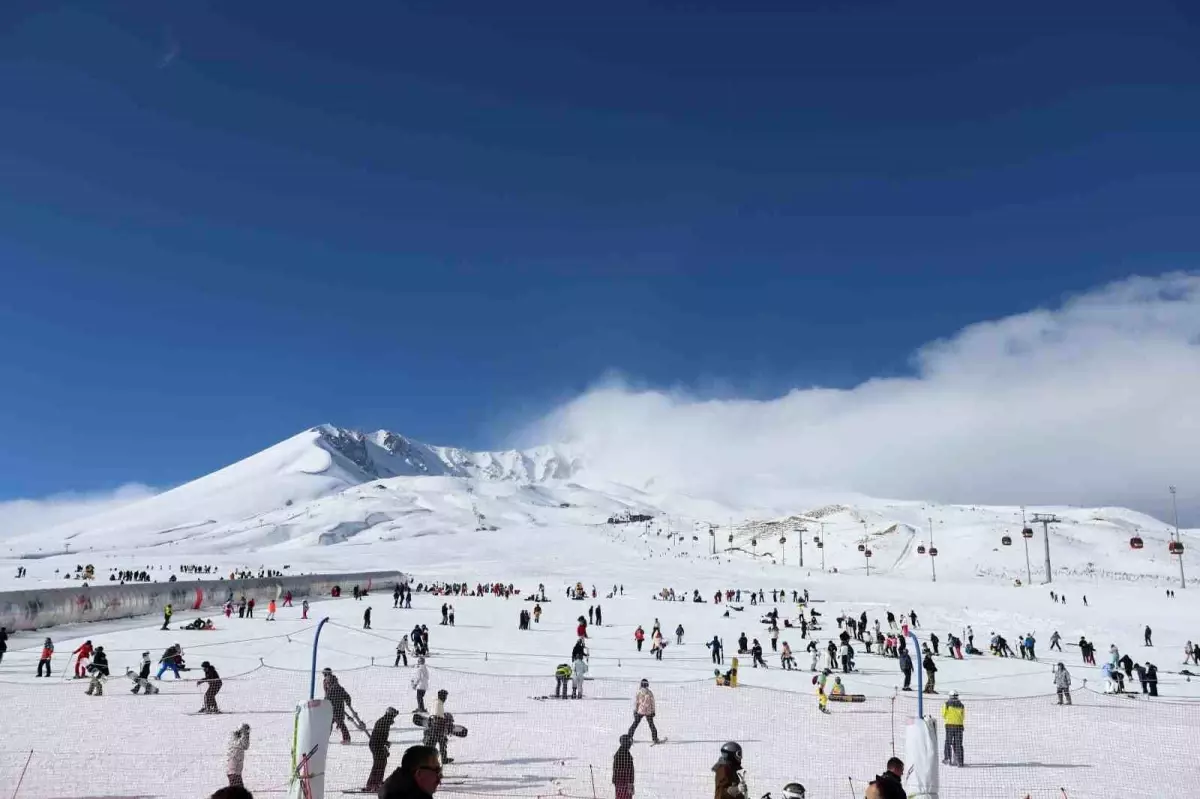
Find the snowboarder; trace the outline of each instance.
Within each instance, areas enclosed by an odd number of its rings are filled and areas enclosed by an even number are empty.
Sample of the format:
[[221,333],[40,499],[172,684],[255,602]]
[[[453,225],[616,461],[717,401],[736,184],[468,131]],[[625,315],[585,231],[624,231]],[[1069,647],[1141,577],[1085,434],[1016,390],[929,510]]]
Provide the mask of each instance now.
[[635,698],[634,721],[627,733],[632,739],[641,721],[645,719],[650,729],[652,737],[652,743],[656,744],[660,741],[654,721],[655,711],[655,698],[649,687],[649,681],[643,678]]
[[780,656],[782,669],[791,670],[795,669],[795,660],[789,645],[785,640]]
[[1152,631],[1149,625],[1146,625],[1144,631],[1144,645],[1147,647],[1152,647]]
[[738,642],[738,654],[749,654],[748,645],[748,639],[744,632],[739,635]]
[[409,638],[405,635],[398,644],[396,648],[396,655],[394,667],[398,667],[403,662],[404,667],[408,667],[408,660]]
[[911,626],[915,629],[920,627],[917,615],[914,610],[911,610],[909,615]]
[[94,651],[94,656],[92,662],[87,668],[88,672],[91,676],[90,682],[85,694],[103,696],[103,682],[110,675],[108,660],[103,647],[97,647]]
[[935,656],[940,655],[939,649],[939,645],[940,641],[936,633],[931,633],[929,638],[932,649]]
[[363,629],[367,630],[371,630],[371,615],[372,609],[369,605],[365,610],[363,616]]
[[160,659],[160,667],[155,679],[161,679],[164,673],[169,669],[174,673],[176,679],[180,679],[180,673],[182,661],[182,649],[180,645],[176,643],[166,649],[163,655]]
[[715,791],[714,796],[718,799],[749,799],[749,793],[742,768],[742,760],[743,754],[741,745],[731,741],[726,743],[721,747],[719,759],[712,769],[715,777]]
[[1058,662],[1055,667],[1054,672],[1054,682],[1056,690],[1057,700],[1057,704],[1062,705],[1065,698],[1065,704],[1070,705],[1072,704],[1070,689],[1071,683],[1071,677],[1065,666],[1062,662]]
[[350,735],[346,723],[346,708],[352,701],[350,696],[329,667],[325,667],[323,671],[323,687],[326,701],[330,703],[332,711],[332,728],[336,727],[341,733],[341,743],[346,744],[350,743]]
[[425,657],[418,657],[416,672],[411,682],[411,687],[416,691],[417,710],[421,712],[426,712],[426,708],[424,702],[424,697],[429,686],[429,673],[425,663]]
[[635,770],[634,763],[630,749],[632,742],[632,737],[627,734],[622,734],[619,739],[619,746],[613,757],[612,774],[612,781],[615,799],[633,799],[635,776]]
[[243,723],[231,733],[226,752],[226,771],[229,785],[235,787],[243,787],[242,773],[244,764],[245,754],[250,745],[250,725]]
[[142,658],[139,671],[134,673],[132,669],[127,669],[126,676],[130,677],[134,683],[131,693],[137,694],[141,692],[147,695],[158,693],[158,688],[149,681],[149,676],[151,669],[152,663],[149,651],[142,653]]
[[204,661],[201,665],[204,675],[202,679],[197,681],[197,685],[206,685],[201,712],[215,714],[221,712],[216,702],[217,693],[221,690],[223,684],[217,671],[208,661]]
[[37,666],[37,677],[43,677],[43,667],[45,672],[44,676],[51,677],[51,660],[54,650],[54,646],[50,637],[46,637],[43,644],[39,660]]
[[395,707],[388,707],[383,715],[374,723],[369,738],[368,747],[372,757],[372,767],[369,773],[364,792],[378,792],[384,780],[384,774],[390,751],[389,734],[399,712]]
[[827,706],[828,700],[826,689],[827,682],[831,672],[830,669],[824,669],[820,674],[813,678],[813,682],[816,686],[816,691],[818,698],[818,707],[821,713],[830,713]]
[[750,651],[752,658],[752,667],[757,668],[760,664],[764,669],[769,668],[763,658],[763,650],[757,639],[754,639]]
[[965,715],[965,708],[959,699],[957,691],[952,690],[942,712],[946,736],[944,748],[943,764],[960,767],[964,766],[963,743],[963,735]]
[[887,622],[890,630],[896,630],[896,619],[894,614],[892,611],[888,611],[886,615]]
[[817,670],[820,654],[819,648],[815,640],[810,640],[805,650],[811,654],[810,672],[816,672]]
[[451,763],[455,760],[449,757],[447,749],[448,738],[454,727],[454,720],[452,715],[446,711],[444,706],[448,696],[448,691],[443,689],[438,692],[434,711],[430,716],[425,729],[423,742],[425,746],[435,747],[440,751],[442,763]]

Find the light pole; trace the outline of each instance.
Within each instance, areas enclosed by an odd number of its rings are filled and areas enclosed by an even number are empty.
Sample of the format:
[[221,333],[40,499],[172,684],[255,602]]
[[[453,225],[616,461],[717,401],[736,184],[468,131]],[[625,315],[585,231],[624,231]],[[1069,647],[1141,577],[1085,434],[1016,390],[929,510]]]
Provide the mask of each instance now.
[[[1182,544],[1178,518],[1176,494],[1176,487],[1172,485],[1169,488],[1171,495],[1172,501],[1175,531],[1175,539],[1178,545]],[[1179,560],[1181,588],[1186,588],[1186,583],[1184,574],[1183,555],[1182,548],[1177,554]]]
[[1046,578],[1043,584],[1051,584],[1052,578],[1050,552],[1050,544],[1048,534],[1048,525],[1051,523],[1058,523],[1061,521],[1056,515],[1035,513],[1033,521],[1042,523],[1044,532],[1045,564]]
[[929,559],[931,564],[932,578],[932,582],[936,582],[936,557],[932,554],[935,552],[934,539],[934,527],[932,517],[929,518],[930,538]]

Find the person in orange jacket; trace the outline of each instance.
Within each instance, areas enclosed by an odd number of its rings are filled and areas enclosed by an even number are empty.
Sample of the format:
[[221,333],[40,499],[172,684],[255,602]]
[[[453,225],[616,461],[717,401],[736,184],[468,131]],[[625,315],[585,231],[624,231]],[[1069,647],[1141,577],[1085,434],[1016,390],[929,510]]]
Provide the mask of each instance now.
[[92,657],[94,649],[91,641],[87,640],[78,648],[71,653],[77,656],[75,663],[75,679],[83,679],[86,675],[86,667],[84,661],[88,660]]
[[266,620],[275,620],[275,615],[277,607],[275,599],[270,599],[268,606],[268,611],[267,615]]

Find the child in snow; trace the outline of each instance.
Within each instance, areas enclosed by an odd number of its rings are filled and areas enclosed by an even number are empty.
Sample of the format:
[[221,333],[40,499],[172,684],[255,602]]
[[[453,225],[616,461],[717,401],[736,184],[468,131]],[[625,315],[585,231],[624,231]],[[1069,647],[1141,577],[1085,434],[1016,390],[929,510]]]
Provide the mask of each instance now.
[[227,761],[226,769],[229,786],[243,787],[242,774],[245,756],[250,744],[250,726],[244,723],[232,732],[227,747]]

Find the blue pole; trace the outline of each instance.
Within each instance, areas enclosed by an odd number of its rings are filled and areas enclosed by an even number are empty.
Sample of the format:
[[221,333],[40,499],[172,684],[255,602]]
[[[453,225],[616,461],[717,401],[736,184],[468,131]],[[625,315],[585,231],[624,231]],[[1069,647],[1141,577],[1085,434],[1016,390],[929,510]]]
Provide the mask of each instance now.
[[315,694],[317,667],[317,658],[319,638],[323,627],[330,619],[327,616],[318,623],[314,637],[312,656],[310,683],[310,700],[315,699]]
[[918,686],[918,718],[923,719],[923,675],[922,677],[923,665],[919,641],[915,634],[910,628],[907,635],[912,645],[913,652],[912,656],[915,662]]

